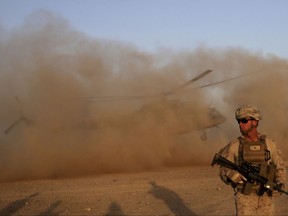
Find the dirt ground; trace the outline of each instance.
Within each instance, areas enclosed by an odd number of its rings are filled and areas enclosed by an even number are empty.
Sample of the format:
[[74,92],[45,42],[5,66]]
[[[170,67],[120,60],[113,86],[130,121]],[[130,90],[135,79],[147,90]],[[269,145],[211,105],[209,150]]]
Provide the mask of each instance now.
[[[107,174],[77,178],[36,180],[1,183],[0,188],[1,197],[0,202],[0,215],[112,215],[191,215],[235,215],[233,195],[233,190],[228,186],[221,182],[217,175],[218,167],[202,166],[194,166],[192,167],[180,167],[166,168],[138,173],[129,173]],[[283,195],[276,198],[277,215],[288,215],[288,196]]]

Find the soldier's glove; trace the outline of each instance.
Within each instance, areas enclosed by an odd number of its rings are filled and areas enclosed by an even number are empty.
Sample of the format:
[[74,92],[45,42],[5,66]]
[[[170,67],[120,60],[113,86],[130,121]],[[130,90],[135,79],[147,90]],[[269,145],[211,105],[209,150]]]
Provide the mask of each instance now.
[[234,170],[228,170],[226,174],[227,178],[232,182],[235,184],[243,184],[243,181],[247,181],[247,179],[240,173]]
[[[272,193],[273,196],[279,196],[283,193],[278,191],[279,190],[273,190]],[[284,189],[284,184],[282,183],[277,183],[277,187],[280,189]]]

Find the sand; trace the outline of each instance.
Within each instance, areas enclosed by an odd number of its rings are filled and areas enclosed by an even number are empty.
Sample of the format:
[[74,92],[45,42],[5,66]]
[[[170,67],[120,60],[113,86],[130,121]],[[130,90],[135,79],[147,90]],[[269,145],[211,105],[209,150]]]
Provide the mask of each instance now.
[[[134,173],[115,173],[81,177],[77,178],[34,180],[30,180],[2,183],[0,185],[0,191],[1,195],[0,204],[0,215],[128,215],[227,215],[235,215],[233,191],[230,187],[221,182],[217,174],[218,168],[207,166],[193,166],[191,167],[177,167]],[[275,198],[275,202],[278,215],[287,215],[288,209],[287,203],[288,196],[283,195]]]

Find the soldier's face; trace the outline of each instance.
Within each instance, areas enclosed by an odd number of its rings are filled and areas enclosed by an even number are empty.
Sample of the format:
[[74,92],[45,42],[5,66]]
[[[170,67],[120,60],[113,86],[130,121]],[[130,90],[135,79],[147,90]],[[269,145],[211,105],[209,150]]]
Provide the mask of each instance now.
[[238,121],[240,130],[243,135],[247,134],[248,132],[252,130],[252,129],[257,127],[257,121],[252,119],[239,119]]

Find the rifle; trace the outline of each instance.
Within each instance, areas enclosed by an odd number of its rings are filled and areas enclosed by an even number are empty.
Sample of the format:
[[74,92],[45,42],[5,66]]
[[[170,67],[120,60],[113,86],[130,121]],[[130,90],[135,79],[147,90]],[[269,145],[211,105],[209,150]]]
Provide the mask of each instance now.
[[247,191],[242,192],[245,194],[249,194],[249,189],[251,192],[252,185],[254,182],[258,182],[261,186],[260,191],[259,189],[258,195],[262,195],[266,191],[271,191],[276,190],[287,195],[288,195],[288,192],[282,189],[282,185],[281,184],[277,184],[273,182],[273,179],[269,179],[265,177],[260,175],[260,171],[261,171],[260,167],[247,162],[245,162],[240,166],[239,166],[235,164],[223,157],[218,153],[216,153],[211,164],[212,167],[215,164],[217,164],[230,169],[238,171],[241,174],[247,179],[248,187]]

